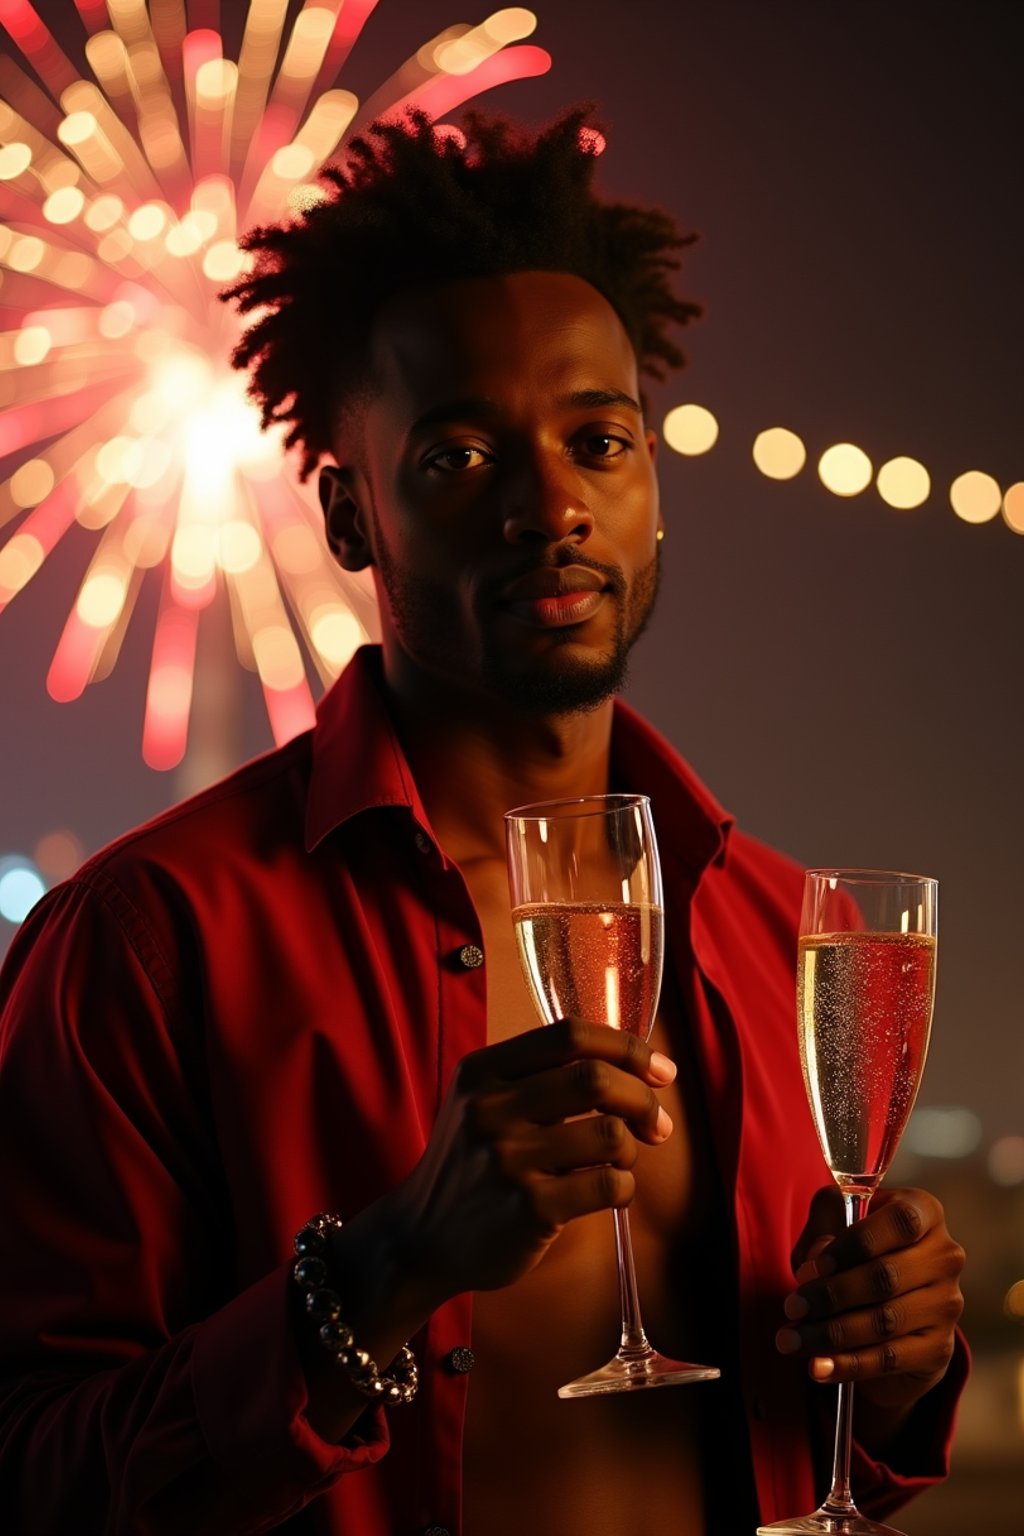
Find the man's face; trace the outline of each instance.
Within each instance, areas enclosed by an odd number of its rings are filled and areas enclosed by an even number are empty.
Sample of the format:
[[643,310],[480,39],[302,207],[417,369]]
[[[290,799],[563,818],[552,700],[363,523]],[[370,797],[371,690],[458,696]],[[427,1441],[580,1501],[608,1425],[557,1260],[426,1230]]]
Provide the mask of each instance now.
[[533,272],[406,289],[386,306],[373,329],[371,395],[363,415],[359,453],[340,443],[339,461],[360,464],[328,479],[328,525],[338,557],[350,569],[372,563],[377,581],[388,675],[429,677],[454,691],[488,695],[520,709],[556,713],[592,708],[621,686],[629,650],[649,617],[657,584],[658,497],[653,465],[653,435],[643,431],[634,350],[614,309],[591,285],[569,274]]

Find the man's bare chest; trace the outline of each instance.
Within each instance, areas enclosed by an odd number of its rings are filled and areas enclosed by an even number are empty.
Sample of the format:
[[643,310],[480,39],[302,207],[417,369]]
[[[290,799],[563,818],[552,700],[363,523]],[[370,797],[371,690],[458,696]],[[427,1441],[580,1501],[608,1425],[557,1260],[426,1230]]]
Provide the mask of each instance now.
[[[511,1288],[474,1296],[473,1348],[477,1361],[470,1383],[465,1442],[466,1536],[520,1530],[526,1518],[539,1533],[585,1530],[671,1530],[684,1536],[703,1531],[703,1495],[695,1414],[699,1408],[691,1390],[654,1394],[646,1406],[630,1396],[569,1405],[557,1399],[557,1386],[606,1360],[618,1343],[620,1323],[613,1226],[608,1210],[569,1223],[537,1268]],[[700,1320],[687,1279],[695,1252],[706,1255],[711,1203],[706,1120],[677,987],[667,987],[651,1041],[680,1065],[678,1079],[658,1096],[674,1121],[674,1135],[658,1147],[639,1146],[636,1194],[630,1213],[642,1307],[647,1330],[660,1349],[679,1358],[701,1358],[697,1336]],[[477,881],[473,892],[482,926],[487,968],[488,1043],[541,1026],[520,967],[506,891]],[[647,1489],[643,1508],[635,1500],[638,1486]],[[552,1511],[549,1525],[537,1516],[541,1509]]]

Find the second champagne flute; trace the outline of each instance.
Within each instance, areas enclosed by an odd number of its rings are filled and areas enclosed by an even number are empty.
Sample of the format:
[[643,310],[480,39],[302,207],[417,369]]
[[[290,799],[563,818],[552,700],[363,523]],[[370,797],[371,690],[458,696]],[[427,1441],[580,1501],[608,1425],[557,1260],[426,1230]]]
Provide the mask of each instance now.
[[[843,1196],[847,1227],[862,1218],[895,1152],[914,1105],[927,1055],[934,999],[937,922],[937,883],[933,878],[891,871],[835,869],[806,871],[798,948],[797,1023],[805,1088],[824,1159]],[[850,1487],[853,1403],[853,1383],[839,1384],[832,1486],[823,1504],[811,1514],[759,1527],[757,1536],[902,1536],[898,1531],[859,1514]]]
[[[572,1016],[623,1030],[646,1041],[653,1027],[660,990],[664,939],[661,875],[649,802],[646,796],[615,793],[518,807],[505,815],[510,892],[520,958],[533,999],[545,1024]],[[607,1365],[560,1388],[559,1397],[587,1396],[718,1378],[719,1369],[670,1360],[650,1346],[641,1319],[627,1210],[616,1209],[614,1215],[622,1323],[620,1346]]]

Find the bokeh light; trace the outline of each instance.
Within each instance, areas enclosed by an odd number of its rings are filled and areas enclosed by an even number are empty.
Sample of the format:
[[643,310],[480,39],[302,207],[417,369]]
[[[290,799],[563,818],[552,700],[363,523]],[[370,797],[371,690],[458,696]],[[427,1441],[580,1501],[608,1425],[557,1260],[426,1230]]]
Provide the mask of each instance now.
[[359,627],[352,614],[338,607],[326,607],[316,611],[311,618],[310,628],[318,651],[340,668],[344,666],[351,657],[360,642]]
[[81,213],[85,205],[85,194],[78,186],[69,185],[57,189],[44,201],[42,210],[44,218],[56,225],[71,223]]
[[1008,527],[1015,533],[1024,534],[1024,480],[1010,486],[1004,494],[1002,507],[1003,517]]
[[931,483],[927,470],[917,461],[908,457],[896,457],[883,464],[877,472],[876,483],[880,497],[890,506],[896,509],[912,509],[924,504],[930,493]]
[[787,480],[795,477],[804,467],[808,455],[802,439],[795,433],[780,426],[763,430],[755,438],[752,453],[756,466],[766,477],[778,480]]
[[[325,547],[316,497],[282,461],[281,429],[261,434],[258,417],[228,359],[243,322],[216,295],[245,269],[238,235],[251,225],[289,219],[325,195],[315,180],[321,167],[347,159],[349,138],[374,118],[418,107],[435,121],[491,87],[545,72],[552,62],[544,49],[517,45],[536,29],[536,16],[523,8],[504,8],[474,27],[459,24],[426,43],[363,103],[336,79],[378,0],[294,4],[264,0],[231,8],[242,30],[237,60],[226,57],[217,4],[184,6],[181,0],[76,0],[89,69],[83,79],[27,0],[0,9],[0,23],[26,59],[22,69],[6,48],[0,107],[0,274],[6,330],[0,331],[0,511],[0,606],[23,601],[70,529],[85,528],[97,536],[46,676],[51,697],[70,702],[115,666],[122,645],[142,646],[150,658],[142,739],[145,762],[172,769],[185,754],[199,629],[212,602],[228,605],[238,664],[258,673],[275,742],[309,726],[315,717],[308,670],[326,686],[375,624],[369,587],[338,570]],[[161,587],[153,634],[140,636],[136,605],[148,570]]]
[[957,1159],[969,1156],[980,1144],[983,1132],[981,1121],[975,1111],[963,1106],[929,1106],[918,1108],[911,1117],[904,1135],[904,1149],[921,1157]]
[[46,885],[39,871],[32,861],[19,855],[8,855],[0,859],[0,917],[12,924],[20,924],[45,893]]
[[950,488],[950,503],[956,515],[964,521],[973,524],[989,522],[999,514],[1003,499],[999,484],[992,476],[980,471],[968,471],[955,479]]
[[663,425],[663,435],[669,446],[682,455],[695,456],[707,452],[716,443],[719,433],[719,427],[715,416],[706,408],[696,404],[686,403],[675,407],[666,414]]
[[11,499],[18,508],[26,508],[33,507],[46,498],[54,488],[55,478],[52,467],[44,458],[33,458],[22,464],[9,480],[9,492]]
[[46,834],[38,841],[33,851],[33,860],[43,877],[51,884],[67,879],[79,868],[85,857],[85,849],[76,834],[61,828]]
[[0,147],[0,180],[14,180],[28,169],[32,161],[32,152],[29,146],[22,142],[12,142]]
[[873,472],[871,461],[861,448],[849,443],[839,443],[828,448],[820,457],[818,467],[819,477],[827,489],[839,496],[850,497],[859,494],[870,484]]
[[987,1160],[988,1171],[993,1181],[1000,1186],[1009,1187],[1024,1184],[1024,1135],[1006,1135],[995,1140],[989,1149]]

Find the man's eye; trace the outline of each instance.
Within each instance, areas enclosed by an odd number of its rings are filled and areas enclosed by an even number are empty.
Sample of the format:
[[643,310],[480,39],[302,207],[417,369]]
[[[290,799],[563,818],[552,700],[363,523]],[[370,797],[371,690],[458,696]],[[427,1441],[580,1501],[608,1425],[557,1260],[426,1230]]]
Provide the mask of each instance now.
[[444,473],[456,473],[477,468],[492,461],[480,448],[466,446],[447,449],[432,456],[427,462],[427,468],[436,469]]
[[594,433],[587,435],[580,440],[583,451],[590,457],[605,459],[613,459],[621,456],[627,451],[629,444],[621,438],[606,433]]

